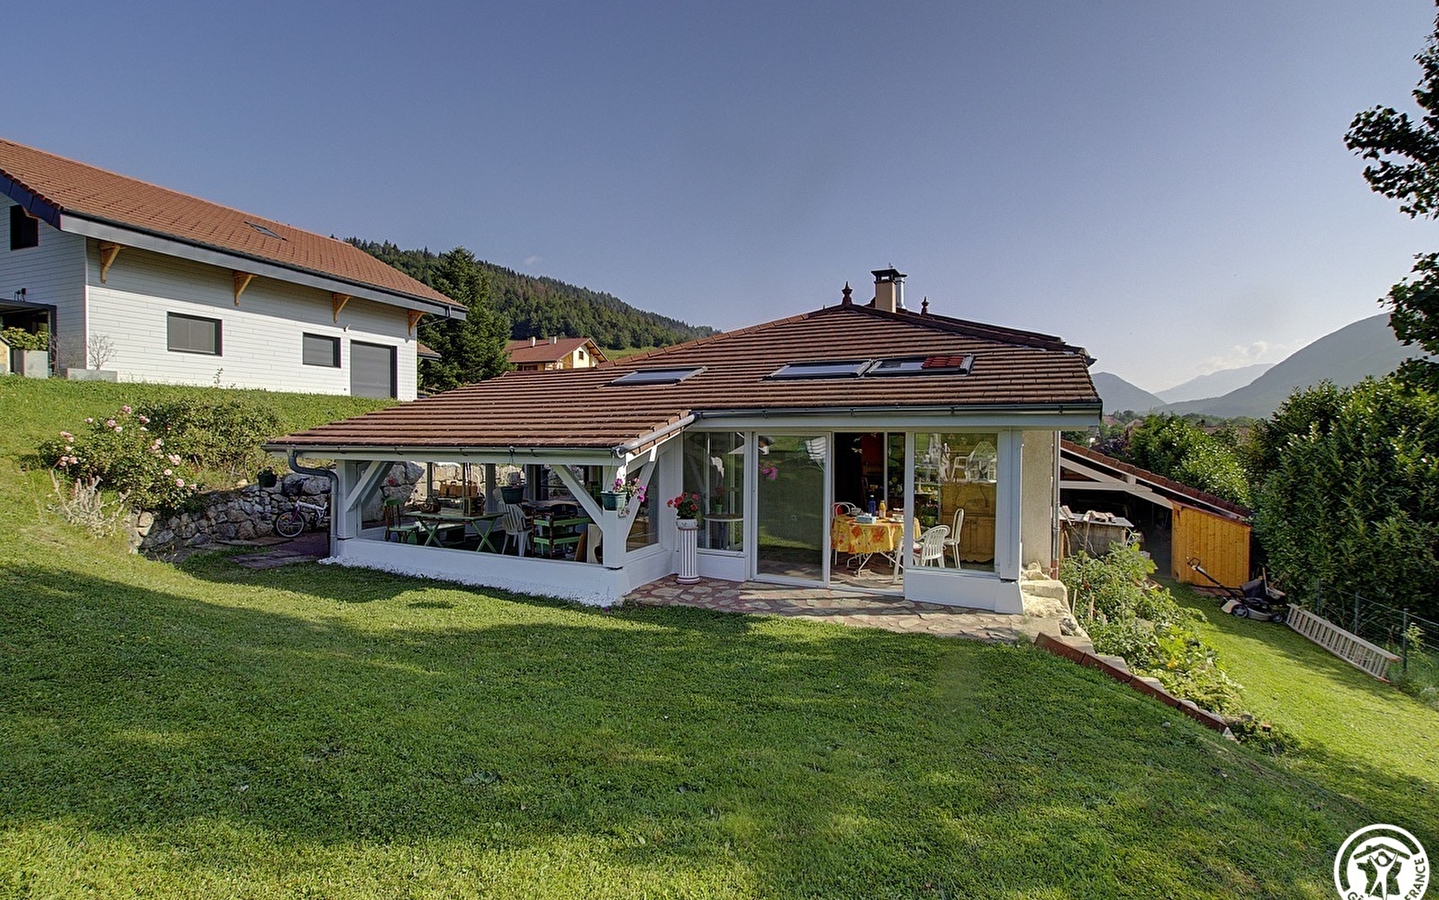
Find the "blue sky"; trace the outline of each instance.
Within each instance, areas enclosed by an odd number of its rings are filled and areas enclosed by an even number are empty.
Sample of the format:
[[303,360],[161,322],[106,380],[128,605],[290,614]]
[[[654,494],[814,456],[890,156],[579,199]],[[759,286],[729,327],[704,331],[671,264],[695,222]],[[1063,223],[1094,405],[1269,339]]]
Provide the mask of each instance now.
[[1435,6],[1418,0],[924,3],[356,3],[337,4],[20,4],[6,11],[13,57],[0,136],[320,232],[441,250],[460,245],[505,266],[610,292],[639,307],[726,329],[835,303],[846,279],[867,300],[874,267],[905,270],[910,307],[927,294],[936,312],[1061,335],[1100,359],[1095,366],[1157,391],[1214,368],[1272,360],[1380,308],[1376,303],[1420,251],[1439,249],[1433,223],[1411,221],[1367,188],[1341,139],[1355,111],[1381,103],[1405,108],[1419,73],[1412,59],[1433,27]]

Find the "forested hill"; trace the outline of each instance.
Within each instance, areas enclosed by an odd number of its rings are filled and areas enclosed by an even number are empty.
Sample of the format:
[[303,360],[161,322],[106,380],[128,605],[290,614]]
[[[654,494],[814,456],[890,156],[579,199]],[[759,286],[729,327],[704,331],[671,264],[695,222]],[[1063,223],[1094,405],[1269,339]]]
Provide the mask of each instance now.
[[[552,278],[525,275],[492,263],[477,261],[489,284],[489,292],[497,311],[509,318],[512,339],[555,336],[590,337],[602,348],[615,349],[669,345],[715,333],[715,329],[691,325],[665,316],[636,309],[612,295],[572,285]],[[440,256],[428,250],[403,250],[387,241],[380,243],[350,237],[348,242],[412,277],[428,284]]]

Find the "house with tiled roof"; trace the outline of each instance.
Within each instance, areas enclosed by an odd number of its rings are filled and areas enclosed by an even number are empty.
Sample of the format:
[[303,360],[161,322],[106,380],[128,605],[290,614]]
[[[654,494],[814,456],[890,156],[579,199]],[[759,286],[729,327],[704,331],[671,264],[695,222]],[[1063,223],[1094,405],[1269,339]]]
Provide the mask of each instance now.
[[[306,457],[336,460],[332,552],[336,562],[600,603],[613,603],[634,588],[668,575],[814,586],[842,585],[905,598],[1020,613],[1020,572],[1029,565],[1048,566],[1057,551],[1058,433],[1098,423],[1101,405],[1088,371],[1090,356],[1056,337],[905,309],[902,272],[877,270],[874,300],[854,303],[847,285],[839,304],[590,368],[507,374],[407,404],[287,436],[268,446],[302,467]],[[418,505],[382,523],[362,513],[400,460],[425,462],[482,474],[477,499],[453,511]],[[682,494],[693,500],[698,522],[682,521],[668,501]]]
[[509,358],[517,371],[539,371],[593,367],[609,360],[593,340],[585,337],[567,338],[553,336],[543,340],[536,337],[510,341],[505,348]]
[[118,379],[233,386],[412,399],[416,394],[416,323],[425,315],[464,318],[461,305],[347,243],[9,141],[0,139],[0,232],[0,324],[50,331],[54,372],[82,373],[99,362]]

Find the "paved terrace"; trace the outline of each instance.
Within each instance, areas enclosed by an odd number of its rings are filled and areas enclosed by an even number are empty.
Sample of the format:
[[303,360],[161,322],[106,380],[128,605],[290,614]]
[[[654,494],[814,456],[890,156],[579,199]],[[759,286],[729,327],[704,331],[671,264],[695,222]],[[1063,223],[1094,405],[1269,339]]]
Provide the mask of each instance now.
[[1041,632],[1059,637],[1062,607],[1026,596],[1026,615],[1006,615],[972,609],[909,601],[902,598],[855,591],[828,589],[809,589],[778,585],[705,580],[693,585],[679,585],[673,575],[641,587],[625,597],[625,604],[664,606],[689,606],[725,612],[802,617],[825,620],[855,627],[876,628],[905,633],[923,633],[995,642],[1030,643]]

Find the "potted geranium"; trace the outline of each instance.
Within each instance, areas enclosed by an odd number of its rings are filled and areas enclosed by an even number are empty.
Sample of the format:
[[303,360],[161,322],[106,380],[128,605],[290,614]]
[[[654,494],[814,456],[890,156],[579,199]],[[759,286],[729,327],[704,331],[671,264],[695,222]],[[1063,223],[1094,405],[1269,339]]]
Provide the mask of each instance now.
[[683,493],[667,501],[667,506],[675,510],[677,517],[681,520],[695,520],[699,517],[701,498],[699,494],[687,494]]
[[601,492],[601,500],[604,510],[618,510],[625,509],[628,505],[629,498],[634,497],[641,506],[646,502],[646,487],[640,483],[638,475],[627,481],[621,477],[616,477],[611,490]]

